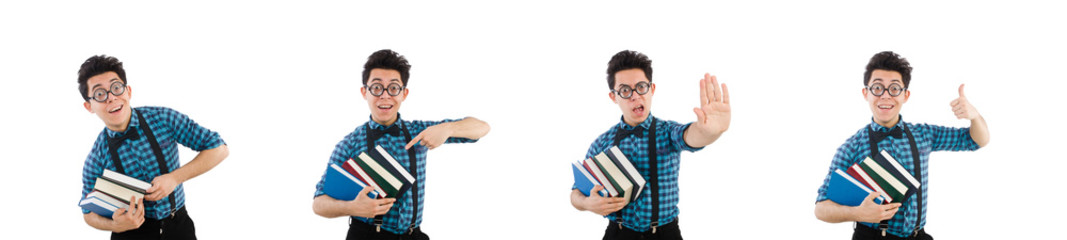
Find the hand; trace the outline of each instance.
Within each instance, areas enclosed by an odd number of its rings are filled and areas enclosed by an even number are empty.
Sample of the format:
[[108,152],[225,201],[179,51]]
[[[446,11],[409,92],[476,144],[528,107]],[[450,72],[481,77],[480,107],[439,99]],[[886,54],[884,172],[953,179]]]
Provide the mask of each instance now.
[[961,84],[959,88],[959,98],[949,102],[953,112],[958,119],[962,119],[973,120],[979,117],[980,115],[972,104],[970,104],[964,94],[964,84]]
[[155,177],[152,181],[152,187],[146,190],[146,194],[144,200],[153,201],[157,201],[162,199],[167,196],[172,192],[173,192],[179,183],[179,182],[172,173],[168,173]]
[[876,204],[873,200],[880,195],[878,192],[872,192],[865,198],[861,204],[855,208],[856,212],[855,216],[857,221],[875,223],[888,219],[891,219],[899,209],[902,203]]
[[700,82],[700,103],[698,108],[694,108],[693,110],[697,116],[697,121],[693,123],[690,127],[702,132],[706,136],[716,136],[721,134],[729,128],[731,114],[728,89],[725,84],[721,84],[721,91],[716,77],[706,73],[704,77]]
[[584,209],[595,213],[599,215],[604,216],[620,210],[626,205],[624,198],[620,197],[609,198],[607,197],[601,197],[597,192],[604,189],[603,186],[597,185],[590,192],[590,196],[586,197],[582,202],[582,204]]
[[373,218],[374,216],[386,214],[393,205],[395,198],[371,199],[366,195],[374,189],[371,187],[364,187],[357,195],[356,199],[347,202],[347,212],[352,216],[356,216],[368,218]]
[[130,202],[130,207],[118,209],[114,211],[112,217],[113,221],[116,226],[116,233],[119,233],[139,228],[144,221],[144,210],[143,199],[138,199],[135,197],[131,197]]
[[411,149],[417,142],[431,150],[443,144],[454,132],[451,127],[451,123],[443,123],[428,127],[410,141],[405,147],[405,149]]

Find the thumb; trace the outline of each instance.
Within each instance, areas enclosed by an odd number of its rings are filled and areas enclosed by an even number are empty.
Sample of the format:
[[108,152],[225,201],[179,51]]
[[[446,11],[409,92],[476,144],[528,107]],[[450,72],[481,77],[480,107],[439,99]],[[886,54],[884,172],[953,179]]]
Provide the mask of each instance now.
[[366,196],[368,194],[375,189],[372,188],[374,187],[367,186],[366,187],[362,187],[364,188],[358,193],[356,197],[359,198],[370,198]]
[[697,117],[697,122],[700,123],[704,123],[706,116],[702,109],[698,107],[694,107],[693,110]]
[[965,97],[964,90],[964,84],[961,84],[959,88],[959,96],[961,97]]
[[604,187],[600,185],[595,185],[590,191],[590,197],[595,196],[593,195],[599,196],[598,192],[604,189]]
[[879,196],[881,195],[877,192],[870,192],[867,197],[864,199],[863,203],[867,203],[869,202],[873,203],[873,200]]

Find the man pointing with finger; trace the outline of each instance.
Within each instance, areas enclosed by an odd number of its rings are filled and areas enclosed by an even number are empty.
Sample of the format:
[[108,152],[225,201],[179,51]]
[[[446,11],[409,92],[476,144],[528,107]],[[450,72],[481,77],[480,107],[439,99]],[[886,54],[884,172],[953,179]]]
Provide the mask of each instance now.
[[[651,60],[645,55],[635,51],[625,50],[614,55],[608,64],[607,77],[609,89],[609,98],[618,105],[622,113],[620,122],[598,137],[587,150],[586,159],[615,146],[629,159],[648,185],[633,202],[625,205],[622,197],[606,198],[593,194],[586,196],[577,189],[572,190],[571,203],[578,210],[589,211],[610,219],[603,239],[682,239],[678,225],[678,203],[679,199],[678,176],[681,151],[697,151],[717,140],[728,129],[730,122],[729,94],[725,84],[720,85],[715,77],[707,74],[699,81],[700,93],[700,104],[693,110],[698,120],[688,124],[681,124],[674,121],[659,119],[651,115],[653,96],[657,87],[652,82]],[[598,192],[602,187],[598,186],[590,192]]]
[[[872,122],[861,129],[838,148],[830,167],[829,172],[818,192],[815,210],[816,217],[824,222],[835,223],[853,221],[857,222],[852,239],[933,239],[924,229],[927,198],[928,162],[930,153],[934,151],[972,151],[986,145],[989,140],[989,133],[985,121],[964,95],[964,84],[959,87],[959,97],[949,103],[956,118],[970,120],[970,128],[956,128],[925,124],[905,123],[900,114],[901,108],[910,96],[911,65],[897,53],[886,51],[874,55],[868,63],[864,77],[865,88],[861,91],[873,113]],[[878,196],[877,192],[870,194],[861,205],[853,207],[838,204],[826,197],[830,176],[836,169],[844,169],[880,151],[886,151],[920,182],[917,193],[899,203],[877,205],[871,200]],[[883,224],[879,224],[884,220],[889,220]]]
[[370,120],[358,127],[337,144],[328,163],[340,165],[345,161],[379,145],[387,151],[405,168],[399,171],[409,171],[416,179],[409,191],[400,194],[400,198],[371,199],[366,196],[372,188],[365,188],[356,199],[349,201],[336,200],[323,192],[325,174],[316,186],[313,209],[316,214],[328,218],[351,216],[347,239],[429,239],[420,229],[424,199],[426,152],[445,143],[461,143],[474,142],[488,133],[489,127],[487,123],[472,117],[436,121],[402,120],[398,110],[409,93],[408,84],[410,66],[406,58],[392,50],[384,49],[371,54],[364,66],[360,91],[370,110]]

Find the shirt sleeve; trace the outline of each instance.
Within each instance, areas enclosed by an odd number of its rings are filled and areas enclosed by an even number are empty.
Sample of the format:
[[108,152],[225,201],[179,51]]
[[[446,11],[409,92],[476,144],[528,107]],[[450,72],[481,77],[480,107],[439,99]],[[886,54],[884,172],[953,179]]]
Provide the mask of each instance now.
[[969,128],[958,128],[941,126],[926,124],[917,125],[917,128],[922,129],[932,141],[932,151],[970,151],[977,150],[979,147],[977,143],[972,139]]
[[[95,185],[97,178],[101,176],[105,166],[104,156],[100,154],[103,150],[99,148],[101,140],[106,139],[102,133],[101,136],[97,141],[85,160],[82,173],[82,181],[83,185],[81,193],[79,197],[79,205],[81,199],[83,199],[87,194],[91,192]],[[83,208],[81,210],[83,214],[87,214],[91,212]]]
[[177,142],[195,151],[200,151],[212,149],[225,144],[217,132],[215,132],[201,126],[191,119],[186,115],[171,109],[165,109],[162,113],[172,129]]
[[821,185],[818,190],[818,195],[815,203],[817,203],[828,199],[827,193],[829,181],[831,176],[835,170],[847,168],[851,163],[856,161],[859,152],[864,150],[859,147],[863,142],[859,141],[859,133],[848,140],[837,149],[827,173]]
[[340,165],[344,163],[349,158],[353,156],[352,151],[352,143],[354,140],[349,136],[344,139],[337,144],[329,159],[328,163],[323,174],[320,179],[316,184],[314,198],[325,194],[324,189],[323,191],[325,181],[326,171],[329,171],[329,164],[335,164]]
[[698,151],[704,148],[703,146],[698,148],[693,147],[688,145],[685,141],[685,132],[692,123],[682,124],[672,121],[668,121],[663,125],[667,127],[670,141],[670,145],[669,145],[672,150],[679,151],[683,150],[687,151],[692,152]]
[[[445,123],[459,121],[463,119],[446,119],[439,121],[412,121],[411,124],[410,130],[413,138],[423,131],[429,127],[440,124]],[[478,141],[477,139],[473,139],[457,137],[449,137],[444,143],[474,143]]]

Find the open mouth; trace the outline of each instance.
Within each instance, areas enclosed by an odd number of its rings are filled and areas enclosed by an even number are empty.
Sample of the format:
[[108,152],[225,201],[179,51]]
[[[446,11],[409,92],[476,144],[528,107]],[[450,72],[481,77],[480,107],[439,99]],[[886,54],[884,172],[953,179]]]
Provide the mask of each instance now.
[[880,104],[876,106],[880,109],[891,109],[895,106],[894,105],[888,104]]
[[376,107],[380,110],[389,110],[393,108],[393,105],[386,105],[382,104],[384,105],[379,105]]
[[645,109],[643,105],[640,105],[632,109],[632,112],[639,115],[644,113]]
[[124,106],[125,105],[120,105],[116,107],[108,110],[108,113],[114,113],[120,111]]

